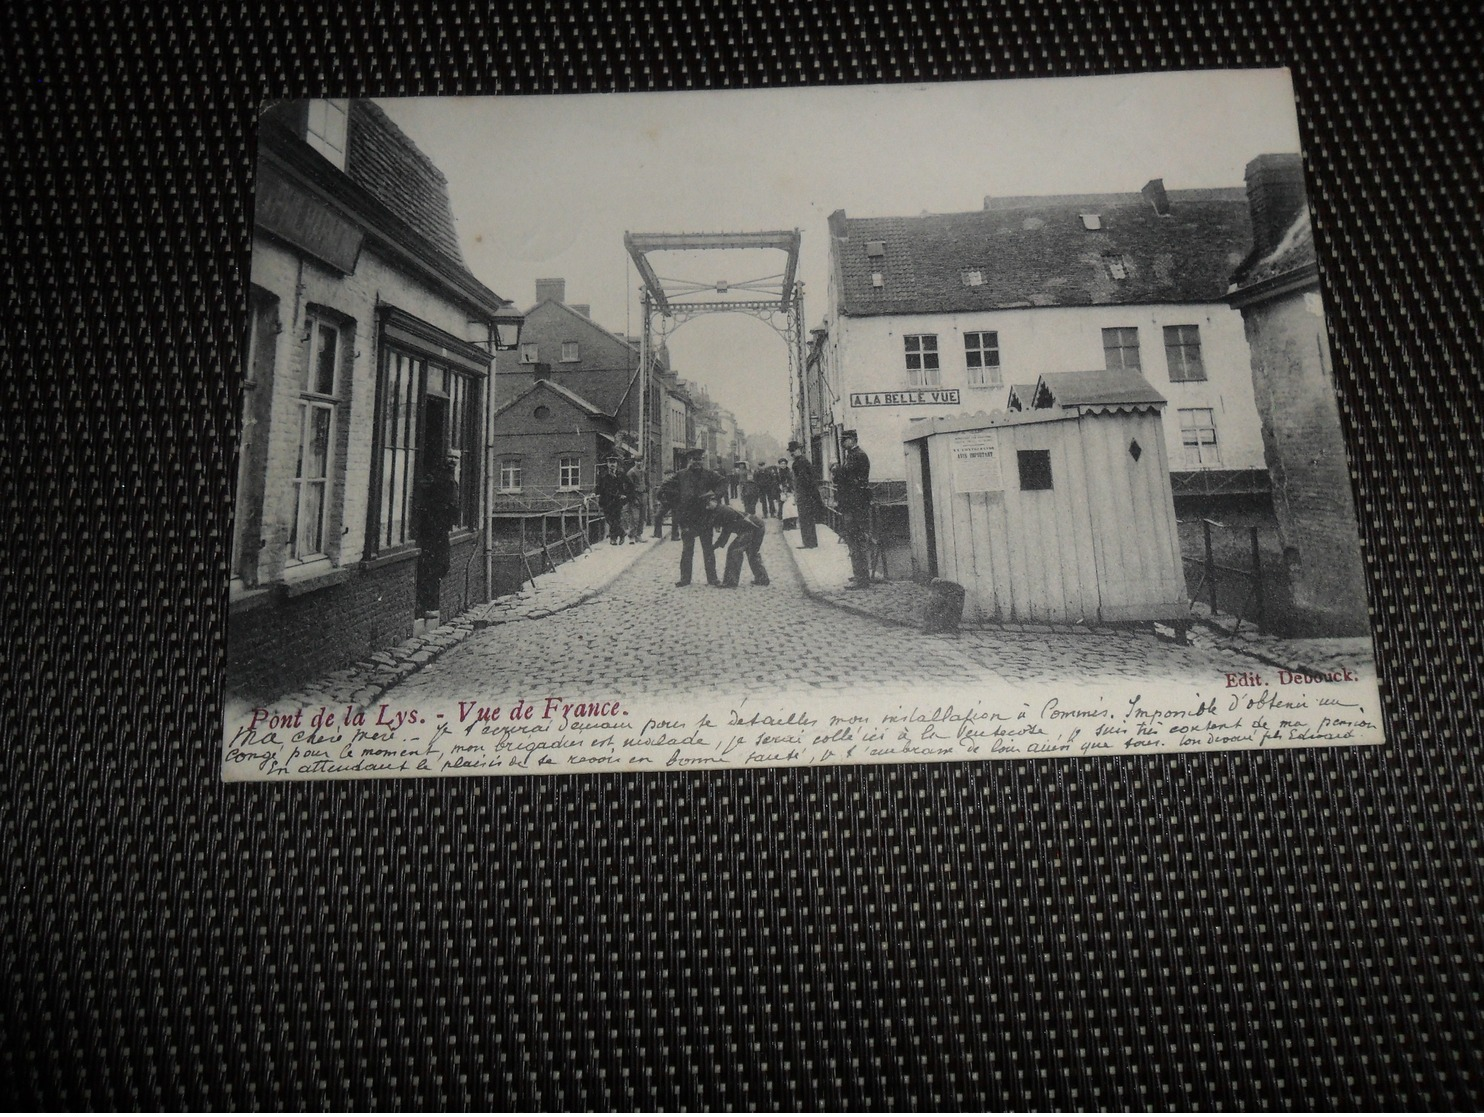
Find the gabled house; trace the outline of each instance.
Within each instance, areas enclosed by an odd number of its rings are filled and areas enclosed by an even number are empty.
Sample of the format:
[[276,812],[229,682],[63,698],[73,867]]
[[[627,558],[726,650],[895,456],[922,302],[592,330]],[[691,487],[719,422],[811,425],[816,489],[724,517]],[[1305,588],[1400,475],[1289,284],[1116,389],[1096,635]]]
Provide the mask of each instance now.
[[827,336],[822,348],[824,427],[855,428],[873,463],[874,480],[903,478],[902,446],[912,420],[1006,408],[1011,384],[1031,384],[1043,373],[1100,368],[1137,371],[1170,400],[1163,417],[1174,490],[1177,495],[1266,490],[1266,476],[1241,318],[1225,301],[1228,276],[1250,247],[1252,224],[1240,189],[1170,190],[1154,179],[1138,193],[988,198],[979,212],[853,219],[840,210],[830,216],[831,266]]
[[[566,391],[609,420],[608,447],[619,436],[637,440],[641,417],[639,380],[640,346],[636,341],[607,330],[592,319],[588,304],[567,304],[564,278],[537,279],[535,304],[526,311],[519,350],[497,353],[495,387],[497,408],[523,395],[540,380]],[[651,441],[646,455],[657,468],[668,461],[663,425],[669,406],[666,358],[662,348],[651,354],[647,422]],[[548,459],[539,474],[526,467],[524,484],[550,490],[560,479]],[[519,415],[504,415],[500,429],[508,436],[525,420]],[[506,459],[516,452],[504,441],[496,441],[496,457]],[[588,463],[587,484],[591,485],[593,463]],[[605,448],[605,458],[614,451]]]
[[1316,629],[1358,634],[1369,631],[1363,561],[1337,397],[1301,159],[1297,154],[1267,154],[1254,159],[1244,170],[1253,223],[1253,249],[1233,274],[1228,300],[1243,315],[1267,467],[1272,479],[1272,501],[1295,606],[1307,612]]
[[[485,424],[491,348],[497,320],[513,308],[469,272],[460,249],[445,177],[371,100],[286,102],[268,110],[260,121],[243,411],[229,589],[228,691],[239,696],[269,697],[409,636],[430,615],[447,617],[484,598]],[[452,461],[459,496],[451,527],[428,522],[427,477],[444,461]],[[440,579],[434,554],[447,551],[449,567]]]
[[539,379],[495,411],[491,424],[495,477],[492,508],[495,515],[553,512],[581,507],[583,495],[593,490],[601,463],[613,458],[616,429],[613,415],[552,380]]

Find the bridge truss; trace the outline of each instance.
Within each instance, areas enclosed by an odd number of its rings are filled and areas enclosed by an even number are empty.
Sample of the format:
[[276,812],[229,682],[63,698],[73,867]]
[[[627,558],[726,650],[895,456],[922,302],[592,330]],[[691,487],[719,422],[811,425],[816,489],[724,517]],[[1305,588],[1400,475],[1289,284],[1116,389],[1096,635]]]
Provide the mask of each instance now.
[[[803,283],[796,278],[801,236],[799,229],[784,231],[729,233],[625,233],[625,245],[642,280],[642,314],[640,368],[640,438],[645,450],[652,485],[659,480],[657,417],[649,414],[649,374],[656,330],[662,345],[677,328],[703,315],[719,313],[744,314],[761,320],[783,338],[787,347],[793,435],[799,439],[812,428],[808,397],[804,390],[806,334],[803,301]],[[735,282],[722,280],[711,283],[659,276],[650,254],[669,252],[760,250],[775,250],[785,255],[782,272]]]

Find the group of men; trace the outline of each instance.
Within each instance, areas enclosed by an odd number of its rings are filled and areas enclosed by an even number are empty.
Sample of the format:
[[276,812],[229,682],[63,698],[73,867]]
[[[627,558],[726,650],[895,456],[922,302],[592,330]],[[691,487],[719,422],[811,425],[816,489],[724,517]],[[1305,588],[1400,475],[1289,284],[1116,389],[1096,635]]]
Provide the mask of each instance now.
[[[654,536],[661,539],[665,515],[672,518],[672,537],[682,541],[678,587],[691,585],[696,542],[700,542],[708,586],[737,588],[743,561],[747,561],[756,585],[770,584],[760,553],[766,527],[755,511],[761,502],[764,515],[782,516],[784,491],[792,490],[803,548],[818,547],[816,526],[824,514],[817,471],[797,440],[788,448],[793,462],[780,458],[777,468],[761,465],[749,475],[742,467],[729,478],[705,467],[701,450],[692,450],[685,469],[668,475],[657,491]],[[870,463],[853,430],[842,433],[842,459],[831,471],[842,520],[842,535],[850,551],[852,574],[847,589],[863,589],[870,586]],[[717,577],[715,550],[729,541],[723,577]],[[740,495],[746,510],[741,512],[726,504],[727,494]]]

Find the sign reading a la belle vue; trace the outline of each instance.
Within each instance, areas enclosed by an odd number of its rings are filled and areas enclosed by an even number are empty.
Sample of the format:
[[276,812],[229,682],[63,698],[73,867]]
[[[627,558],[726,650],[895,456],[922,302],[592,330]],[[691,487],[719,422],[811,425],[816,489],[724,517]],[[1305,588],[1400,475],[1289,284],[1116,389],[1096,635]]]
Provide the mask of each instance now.
[[850,407],[913,405],[958,405],[960,401],[960,389],[917,389],[902,391],[874,392],[854,392],[850,394]]

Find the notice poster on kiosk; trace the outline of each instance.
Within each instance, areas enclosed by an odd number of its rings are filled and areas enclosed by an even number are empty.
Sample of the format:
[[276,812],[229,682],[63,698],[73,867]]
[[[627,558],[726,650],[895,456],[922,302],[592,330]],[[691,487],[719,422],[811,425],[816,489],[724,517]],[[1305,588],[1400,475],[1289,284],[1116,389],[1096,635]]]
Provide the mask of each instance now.
[[[1327,332],[1289,73],[1259,70],[893,86],[497,98],[323,99],[274,103],[259,120],[256,230],[242,314],[245,367],[226,372],[242,406],[230,553],[222,771],[228,781],[524,775],[1039,759],[1078,764],[1113,755],[1378,744],[1384,738],[1360,544],[1337,395],[1352,374]],[[583,172],[491,159],[489,151],[580,151]]]

